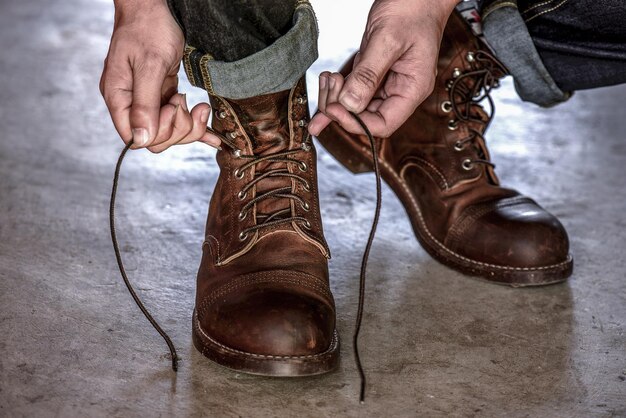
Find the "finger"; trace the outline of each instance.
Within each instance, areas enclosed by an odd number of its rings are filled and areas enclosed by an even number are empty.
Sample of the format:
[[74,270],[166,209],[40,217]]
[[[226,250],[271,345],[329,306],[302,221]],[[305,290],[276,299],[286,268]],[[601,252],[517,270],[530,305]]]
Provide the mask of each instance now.
[[[161,107],[162,90],[167,73],[165,66],[158,62],[148,61],[139,66],[134,70],[132,105],[130,112],[130,124],[132,129],[134,142],[137,147],[146,147],[153,143],[159,132],[159,126],[164,116]],[[171,121],[173,113],[173,109],[165,117]]]
[[339,101],[347,110],[359,113],[364,110],[384,79],[387,72],[396,60],[400,57],[401,53],[399,45],[392,38],[375,31],[369,40],[361,50],[359,56],[358,64],[355,64],[351,73],[347,78],[342,91],[339,97]]
[[200,103],[193,108],[191,112],[191,117],[193,122],[193,126],[190,132],[183,138],[177,143],[181,144],[185,144],[193,142],[200,140],[205,134],[209,116],[211,111],[211,107],[206,103]]
[[110,64],[107,58],[100,83],[100,89],[112,119],[114,125],[118,133],[124,142],[127,143],[133,138],[130,122],[130,111],[132,103],[132,90],[133,86],[132,71],[129,65],[126,63],[119,65]]
[[220,138],[209,131],[204,132],[206,133],[197,141],[205,143],[211,146],[220,150],[222,149],[221,146],[221,140]]
[[[327,111],[326,115],[332,120],[338,123],[343,128],[348,131],[352,133],[359,134],[363,134],[363,130],[353,117],[349,111],[342,105],[337,102],[327,106]],[[361,116],[368,112],[363,112],[358,116],[363,117]]]
[[329,89],[327,99],[327,105],[338,102],[340,93],[343,87],[344,83],[344,79],[342,75],[338,73],[333,73],[329,78]]
[[309,133],[312,135],[317,136],[333,121],[327,115],[321,112],[317,112],[310,121],[308,127]]
[[318,108],[322,112],[326,111],[325,110],[328,93],[328,83],[331,73],[327,71],[320,73],[319,82]]
[[366,110],[371,113],[377,112],[384,101],[385,100],[375,98],[371,100]]
[[165,142],[177,143],[189,134],[193,128],[193,120],[191,114],[185,110],[182,104],[179,104],[173,122],[173,129],[169,139]]
[[174,130],[174,125],[175,119],[180,108],[179,104],[174,105],[168,103],[160,108],[159,122],[158,127],[157,133],[154,139],[150,142],[149,147],[152,147],[161,144],[165,142],[171,137]]
[[183,109],[181,105],[177,105],[174,118],[173,118],[171,134],[166,140],[158,144],[147,148],[152,152],[159,153],[174,145],[178,144],[179,142],[189,134],[193,127],[193,123],[191,115]]
[[[200,103],[193,108],[191,112],[185,112],[181,103],[177,115],[175,119],[171,137],[166,141],[156,146],[150,147],[149,150],[155,153],[160,153],[172,146],[186,144],[201,140],[204,137],[211,108],[207,103]],[[184,129],[180,129],[180,124],[184,124]],[[185,132],[184,135],[177,134],[177,132]],[[216,142],[219,144],[219,140]]]
[[[317,135],[333,120],[323,113],[327,106],[332,103],[337,103],[344,79],[342,75],[337,73],[328,74],[325,87],[324,94],[320,94],[322,100],[318,100],[318,107],[320,111],[313,117],[309,123],[309,132],[313,135]],[[322,89],[320,89],[320,93],[322,93]]]
[[[382,138],[388,138],[405,122],[415,109],[413,101],[407,99],[399,96],[392,96],[381,102],[375,111],[365,111],[359,114],[359,116],[374,136]],[[352,133],[359,134],[364,133],[362,128],[345,108],[339,104],[334,104],[327,107],[327,112],[330,117],[338,122],[343,128]]]

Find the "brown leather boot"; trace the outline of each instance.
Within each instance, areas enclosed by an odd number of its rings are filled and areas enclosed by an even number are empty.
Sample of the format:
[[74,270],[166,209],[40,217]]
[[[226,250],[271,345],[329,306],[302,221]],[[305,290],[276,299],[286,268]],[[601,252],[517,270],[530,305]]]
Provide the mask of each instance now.
[[339,363],[339,342],[335,327],[335,305],[329,286],[327,260],[330,255],[323,233],[319,209],[316,170],[316,153],[306,127],[309,116],[306,101],[306,87],[303,78],[292,90],[241,100],[234,100],[210,96],[214,110],[213,129],[223,136],[223,149],[216,154],[221,172],[210,203],[202,260],[198,274],[196,303],[193,319],[193,340],[197,349],[216,363],[247,373],[276,376],[295,376],[321,374],[333,370]]
[[[506,73],[506,69],[492,56],[459,15],[452,14],[445,29],[438,64],[438,75],[433,93],[418,108],[408,121],[389,138],[377,140],[383,177],[404,204],[419,242],[435,259],[463,273],[514,286],[542,285],[563,281],[571,274],[573,264],[566,232],[559,221],[530,198],[520,195],[517,191],[500,187],[483,135],[491,119],[479,103],[486,98],[491,104],[490,91]],[[354,173],[371,171],[371,152],[366,137],[350,134],[334,122],[320,134],[319,140],[329,152]],[[352,71],[351,61],[341,71],[345,76]]]

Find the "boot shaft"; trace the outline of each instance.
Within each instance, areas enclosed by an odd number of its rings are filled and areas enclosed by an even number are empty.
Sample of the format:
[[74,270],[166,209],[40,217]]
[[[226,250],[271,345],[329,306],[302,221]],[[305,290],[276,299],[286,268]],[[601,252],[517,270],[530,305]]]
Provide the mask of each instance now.
[[[489,152],[484,140],[484,134],[490,122],[493,104],[490,95],[491,90],[499,86],[499,79],[508,74],[503,65],[489,53],[488,48],[472,31],[462,17],[455,13],[450,16],[443,35],[437,67],[437,75],[434,90],[407,121],[390,139],[381,141],[382,155],[397,166],[403,166],[410,160],[435,166],[445,180],[446,188],[472,181],[484,181],[497,186],[498,180],[490,161]],[[489,103],[489,112],[482,106]]]
[[226,263],[250,250],[263,237],[279,231],[297,233],[305,246],[313,245],[325,256],[330,255],[324,239],[318,201],[315,148],[306,128],[309,117],[304,77],[290,90],[242,100],[232,100],[215,96],[210,97],[214,110],[213,129],[223,136],[223,149],[217,152],[217,161],[221,169],[220,175],[211,201],[206,234],[212,237],[209,241],[219,241],[220,255],[219,263]]

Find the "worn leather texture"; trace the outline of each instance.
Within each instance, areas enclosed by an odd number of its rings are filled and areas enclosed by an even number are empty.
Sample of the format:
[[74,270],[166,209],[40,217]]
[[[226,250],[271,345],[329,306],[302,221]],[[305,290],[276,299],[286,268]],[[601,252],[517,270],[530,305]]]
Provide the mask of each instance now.
[[202,261],[198,272],[194,332],[195,344],[204,354],[226,366],[252,373],[271,375],[298,375],[323,373],[336,367],[339,353],[335,324],[335,307],[329,284],[327,260],[330,256],[323,232],[318,199],[316,171],[316,153],[306,127],[309,118],[304,78],[292,90],[241,100],[232,100],[215,96],[210,97],[214,110],[213,129],[224,138],[222,149],[216,155],[221,172],[210,203]]
[[[443,263],[465,273],[516,286],[548,284],[565,280],[572,272],[568,236],[558,219],[529,198],[512,189],[502,187],[495,173],[484,137],[491,117],[480,104],[489,101],[488,92],[498,86],[498,79],[506,75],[506,70],[471,31],[461,17],[455,13],[450,18],[444,32],[438,63],[438,73],[434,91],[390,138],[376,138],[383,176],[404,204],[418,239],[429,253]],[[354,172],[371,171],[371,157],[366,137],[348,133],[333,122],[319,137],[322,144],[341,162]],[[345,76],[350,73],[352,65],[352,59],[340,70]]]

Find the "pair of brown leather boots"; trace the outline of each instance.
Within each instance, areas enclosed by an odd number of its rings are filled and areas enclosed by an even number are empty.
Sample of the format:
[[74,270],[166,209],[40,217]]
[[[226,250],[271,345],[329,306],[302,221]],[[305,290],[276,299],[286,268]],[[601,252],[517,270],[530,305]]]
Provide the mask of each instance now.
[[[276,376],[296,376],[326,373],[337,366],[339,358],[339,341],[335,326],[335,304],[329,287],[328,266],[329,250],[324,238],[318,200],[315,148],[306,127],[309,116],[305,83],[302,79],[292,90],[243,100],[210,97],[215,112],[212,128],[224,137],[223,149],[216,155],[221,171],[210,205],[202,260],[198,275],[196,303],[193,318],[194,345],[206,356],[219,364],[248,373]],[[491,118],[479,104],[507,72],[472,33],[460,16],[452,15],[445,30],[438,65],[437,83],[432,94],[391,138],[376,139],[383,178],[403,202],[419,243],[438,261],[458,271],[498,283],[514,286],[542,285],[564,281],[572,272],[567,233],[557,219],[529,198],[499,185],[483,135]],[[366,138],[352,135],[333,123],[318,139],[334,157],[354,173],[371,171],[372,157]],[[345,75],[351,71],[351,62],[342,71]]]

